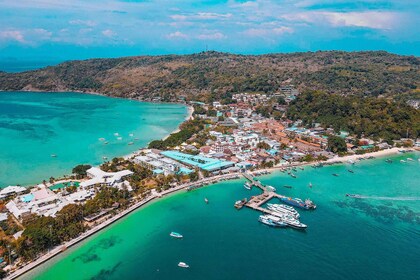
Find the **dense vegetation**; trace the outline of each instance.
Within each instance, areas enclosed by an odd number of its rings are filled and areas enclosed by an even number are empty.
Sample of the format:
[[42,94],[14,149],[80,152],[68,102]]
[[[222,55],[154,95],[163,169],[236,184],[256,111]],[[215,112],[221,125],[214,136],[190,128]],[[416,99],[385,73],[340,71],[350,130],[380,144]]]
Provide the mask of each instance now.
[[181,144],[203,129],[204,127],[204,121],[200,119],[193,119],[195,120],[190,120],[183,123],[180,127],[180,131],[173,133],[164,140],[155,140],[149,143],[149,148],[159,149],[163,150],[168,148],[177,146]]
[[420,134],[420,111],[413,108],[403,103],[393,102],[384,98],[365,97],[357,96],[345,96],[314,91],[308,91],[298,96],[296,100],[291,103],[288,113],[289,117],[294,120],[301,119],[306,125],[310,126],[314,123],[320,123],[327,127],[332,127],[337,131],[344,130],[361,137],[372,137],[377,139],[381,138],[387,141],[404,137],[417,138]]
[[142,98],[160,97],[164,100],[178,100],[181,96],[202,101],[223,100],[231,100],[231,94],[239,92],[259,92],[270,93],[277,92],[285,81],[289,81],[301,90],[306,88],[322,90],[328,93],[381,95],[404,96],[419,95],[419,71],[420,59],[412,56],[402,56],[381,52],[352,52],[330,51],[284,54],[254,55],[237,55],[225,53],[211,52],[180,56],[176,55],[131,57],[112,59],[92,59],[84,61],[72,61],[63,63],[57,66],[21,73],[0,73],[0,90],[30,90],[98,92],[109,95]]

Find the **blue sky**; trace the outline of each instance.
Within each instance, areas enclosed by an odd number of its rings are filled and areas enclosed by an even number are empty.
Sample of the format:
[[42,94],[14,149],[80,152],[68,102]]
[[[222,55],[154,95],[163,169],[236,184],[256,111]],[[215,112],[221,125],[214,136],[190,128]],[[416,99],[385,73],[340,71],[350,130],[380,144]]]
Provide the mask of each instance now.
[[386,50],[394,53],[416,55],[420,54],[420,32],[418,32],[420,8],[420,1],[408,0],[373,1],[341,0],[283,0],[227,1],[151,0],[13,0],[0,0],[0,58],[39,59],[82,59],[92,57],[109,57],[150,54],[180,54],[198,52],[207,49],[228,52],[248,54],[259,54],[264,53],[325,50]]

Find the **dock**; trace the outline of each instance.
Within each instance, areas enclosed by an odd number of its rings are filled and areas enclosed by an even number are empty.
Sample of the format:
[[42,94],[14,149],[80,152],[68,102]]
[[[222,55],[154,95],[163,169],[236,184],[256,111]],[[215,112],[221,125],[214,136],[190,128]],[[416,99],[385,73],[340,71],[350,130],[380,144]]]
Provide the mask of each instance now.
[[263,185],[260,181],[256,180],[255,179],[251,174],[247,173],[243,173],[244,178],[245,178],[250,181],[253,186],[260,188],[263,192],[262,194],[255,196],[251,197],[251,199],[247,202],[244,205],[249,208],[268,214],[275,216],[278,216],[278,213],[268,209],[261,207],[263,205],[267,202],[273,198],[284,198],[285,196],[276,193],[270,190]]

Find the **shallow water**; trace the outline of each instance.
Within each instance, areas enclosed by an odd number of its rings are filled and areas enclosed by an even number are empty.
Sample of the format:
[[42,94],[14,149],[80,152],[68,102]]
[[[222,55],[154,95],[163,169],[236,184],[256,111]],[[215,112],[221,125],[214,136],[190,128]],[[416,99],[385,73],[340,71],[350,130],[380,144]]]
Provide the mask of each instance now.
[[[367,196],[400,197],[420,197],[420,169],[419,154],[397,155],[393,164],[386,164],[383,159],[367,160],[353,166],[339,165],[315,169],[308,167],[303,171],[299,170],[296,179],[279,172],[260,178],[262,182],[275,186],[278,193],[294,197],[311,198],[318,206],[315,211],[300,211],[302,222],[308,225],[306,232],[289,229],[273,229],[261,224],[257,220],[259,213],[246,207],[238,211],[232,206],[236,200],[259,193],[256,189],[249,191],[243,187],[244,179],[220,183],[190,192],[181,192],[155,202],[119,221],[108,228],[27,274],[23,279],[248,279],[417,279],[420,271],[420,201],[398,201],[347,198],[344,194],[353,193]],[[416,162],[401,164],[396,160],[409,156],[415,158]],[[168,235],[172,230],[184,235],[183,240],[173,239]],[[190,265],[190,269],[183,269],[176,266],[180,260]],[[205,197],[211,202],[207,205],[203,202]],[[284,188],[283,185],[292,185],[292,189]],[[340,177],[334,177],[331,173],[337,173]],[[307,187],[310,181],[314,187]],[[350,167],[354,173],[347,172]]]
[[[111,159],[116,156],[121,156],[132,152],[147,145],[151,140],[162,138],[176,129],[188,113],[185,106],[174,104],[161,104],[145,103],[123,99],[75,93],[0,92],[0,187],[17,184],[25,185],[39,183],[44,179],[48,180],[52,176],[60,176],[71,173],[71,169],[77,164],[86,163],[96,165],[102,162],[104,157]],[[105,141],[98,140],[105,137]],[[133,142],[132,146],[127,144]]]

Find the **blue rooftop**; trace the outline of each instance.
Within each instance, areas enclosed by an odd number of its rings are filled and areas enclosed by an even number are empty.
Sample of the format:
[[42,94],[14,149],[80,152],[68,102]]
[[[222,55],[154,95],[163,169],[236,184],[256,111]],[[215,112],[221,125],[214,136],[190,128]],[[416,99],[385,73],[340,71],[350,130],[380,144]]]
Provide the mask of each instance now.
[[235,164],[232,162],[200,156],[198,155],[192,155],[179,152],[175,151],[165,151],[160,153],[165,156],[183,163],[189,165],[194,166],[207,171],[213,171],[233,166]]

